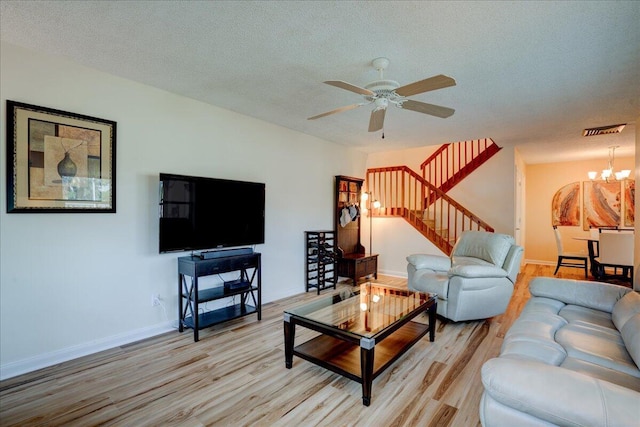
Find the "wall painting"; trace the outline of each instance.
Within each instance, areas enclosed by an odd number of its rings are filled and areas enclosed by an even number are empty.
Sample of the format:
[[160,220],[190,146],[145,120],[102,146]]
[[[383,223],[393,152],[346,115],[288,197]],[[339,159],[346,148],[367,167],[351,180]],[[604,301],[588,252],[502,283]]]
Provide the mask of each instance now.
[[574,182],[563,187],[554,194],[552,201],[552,226],[576,226],[580,225],[580,182]]
[[620,224],[621,212],[621,187],[620,182],[590,181],[584,181],[584,217],[583,228],[585,231],[591,228],[610,226],[617,226]]

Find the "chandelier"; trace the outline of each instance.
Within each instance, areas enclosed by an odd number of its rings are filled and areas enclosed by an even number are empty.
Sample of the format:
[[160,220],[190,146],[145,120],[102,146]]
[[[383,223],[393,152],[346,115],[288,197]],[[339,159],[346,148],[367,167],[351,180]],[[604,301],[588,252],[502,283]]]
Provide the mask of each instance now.
[[[621,180],[625,179],[629,177],[631,171],[627,169],[616,172],[614,171],[615,149],[620,146],[609,146],[609,155],[607,167],[606,169],[603,169],[600,178],[603,180],[608,182],[610,179]],[[597,171],[589,171],[588,174],[589,179],[594,180],[597,176]]]

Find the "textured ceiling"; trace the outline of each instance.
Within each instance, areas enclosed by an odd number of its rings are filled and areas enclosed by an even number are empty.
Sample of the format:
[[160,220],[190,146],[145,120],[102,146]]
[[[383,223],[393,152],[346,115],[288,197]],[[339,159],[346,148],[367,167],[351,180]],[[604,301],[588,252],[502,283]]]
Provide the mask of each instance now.
[[[517,146],[528,163],[607,157],[608,145],[620,145],[616,156],[634,155],[635,123],[640,114],[640,2],[609,1],[515,2],[444,2],[206,1],[115,2],[101,1],[1,1],[0,6],[1,40],[69,58],[85,65],[328,140],[368,151],[389,150],[489,137],[502,146]],[[384,76],[405,85],[440,73],[456,78],[457,86],[413,96],[415,100],[455,108],[455,114],[446,120],[392,107],[386,114],[384,134],[367,132],[371,105],[312,121],[305,118],[362,100],[359,95],[321,83],[326,80],[344,80],[361,87],[378,77],[370,61],[383,55],[392,61]],[[622,134],[582,138],[582,128],[629,122]]]

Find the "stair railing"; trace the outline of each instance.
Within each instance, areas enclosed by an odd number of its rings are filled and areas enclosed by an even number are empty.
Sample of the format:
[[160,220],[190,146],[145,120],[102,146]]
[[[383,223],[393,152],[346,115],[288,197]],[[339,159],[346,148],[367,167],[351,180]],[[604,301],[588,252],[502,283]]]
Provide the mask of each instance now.
[[421,164],[422,177],[427,181],[446,192],[461,179],[466,175],[462,176],[465,169],[472,170],[500,149],[491,138],[484,138],[475,140],[463,141],[452,143],[448,143],[443,145]]
[[[367,188],[374,200],[380,201],[381,206],[370,213],[374,216],[401,216],[446,254],[450,254],[453,246],[462,232],[469,230],[481,230],[494,232],[493,228],[434,185],[427,181],[417,173],[406,166],[386,167],[368,169],[366,178]],[[434,203],[426,204],[424,195],[433,193],[438,197]]]

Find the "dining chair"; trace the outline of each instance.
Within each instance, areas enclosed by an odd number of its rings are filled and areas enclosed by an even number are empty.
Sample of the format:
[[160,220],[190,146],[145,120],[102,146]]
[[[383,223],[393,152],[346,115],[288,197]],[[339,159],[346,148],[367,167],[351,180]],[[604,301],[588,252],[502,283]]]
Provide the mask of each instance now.
[[558,254],[557,263],[554,275],[557,274],[560,267],[567,267],[584,269],[585,278],[588,278],[588,258],[585,254],[569,253],[564,251],[561,236],[557,226],[553,226],[556,242]]
[[[601,232],[599,238],[599,253],[596,259],[601,280],[613,279],[631,280],[633,276],[634,254],[634,235],[632,231],[621,231],[615,231]],[[607,274],[606,268],[613,269],[613,274]],[[618,274],[618,269],[622,269],[622,274]]]

